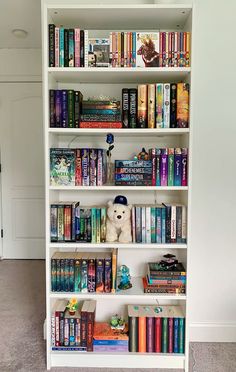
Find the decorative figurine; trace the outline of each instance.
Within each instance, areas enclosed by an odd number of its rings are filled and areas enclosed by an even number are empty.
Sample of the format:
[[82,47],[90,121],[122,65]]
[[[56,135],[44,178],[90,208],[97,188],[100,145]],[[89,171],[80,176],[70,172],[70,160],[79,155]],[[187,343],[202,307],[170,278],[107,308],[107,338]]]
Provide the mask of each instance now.
[[66,307],[69,311],[70,316],[71,315],[74,315],[76,311],[78,308],[78,302],[76,298],[72,298],[68,303]]
[[177,264],[179,263],[175,255],[171,254],[167,254],[162,257],[166,258],[162,260],[159,262],[159,270],[168,270],[176,268]]
[[149,156],[145,149],[146,148],[142,148],[142,150],[138,155],[138,160],[149,160]]
[[112,316],[110,321],[111,329],[122,330],[124,330],[125,326],[125,321],[122,317],[118,316],[118,314],[117,314],[113,316]]
[[107,214],[106,233],[106,241],[111,242],[118,241],[122,243],[127,243],[132,242],[131,225],[131,213],[132,205],[128,205],[127,198],[121,195],[117,195],[113,202],[111,201],[108,202]]
[[121,265],[117,273],[117,279],[119,284],[118,285],[118,289],[123,290],[124,290],[128,289],[132,287],[132,285],[130,281],[131,279],[130,272],[129,268],[125,265]]

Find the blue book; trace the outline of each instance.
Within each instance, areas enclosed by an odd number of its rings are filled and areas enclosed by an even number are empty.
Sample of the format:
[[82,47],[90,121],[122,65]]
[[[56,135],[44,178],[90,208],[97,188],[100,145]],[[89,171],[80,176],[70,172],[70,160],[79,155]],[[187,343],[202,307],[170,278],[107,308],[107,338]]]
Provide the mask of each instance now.
[[162,240],[162,209],[164,208],[158,207],[156,209],[156,243],[161,244],[159,243],[163,243]]
[[75,211],[75,237],[76,241],[78,241],[80,236],[80,207],[78,206],[76,206]]
[[59,67],[64,67],[64,28],[60,28],[59,31]]
[[74,346],[75,344],[75,319],[73,318],[69,318],[69,344],[70,346]]
[[60,128],[62,124],[62,99],[61,90],[56,90],[55,97],[55,111],[56,127],[58,127]]
[[93,341],[93,345],[98,345],[102,346],[100,345],[109,346],[128,346],[129,341],[127,340],[98,340],[94,339]]
[[166,210],[165,208],[161,208],[161,215],[162,219],[161,223],[162,229],[161,228],[162,243],[165,244],[166,242]]
[[87,109],[88,108],[84,109],[83,107],[82,111],[83,115],[89,114],[102,115],[100,114],[105,115],[115,115],[120,114],[120,110],[116,109],[89,109],[91,108]]
[[72,351],[87,352],[87,348],[85,347],[80,347],[74,346],[72,347],[61,346],[57,347],[52,347],[52,351]]
[[62,99],[62,110],[61,114],[62,118],[62,127],[64,128],[68,127],[68,94],[67,90],[63,90],[61,91]]
[[174,327],[173,334],[174,334],[173,339],[173,349],[174,353],[178,353],[179,351],[179,320],[178,318],[174,318],[174,325],[173,329]]
[[174,155],[174,186],[181,186],[181,179],[182,169],[181,152],[181,148],[175,148]]

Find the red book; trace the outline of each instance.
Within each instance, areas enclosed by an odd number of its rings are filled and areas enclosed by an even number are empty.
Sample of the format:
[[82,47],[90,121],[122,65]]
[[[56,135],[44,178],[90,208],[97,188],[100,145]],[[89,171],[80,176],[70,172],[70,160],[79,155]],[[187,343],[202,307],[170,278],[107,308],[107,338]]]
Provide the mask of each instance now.
[[80,149],[77,149],[76,152],[75,170],[75,186],[81,186],[82,184],[82,167],[81,158]]
[[161,326],[161,318],[159,317],[155,317],[155,352],[160,353],[161,351],[161,331],[162,333]]
[[80,128],[93,128],[97,129],[108,128],[118,128],[116,129],[122,128],[122,122],[98,122],[100,121],[95,122],[91,122],[81,121],[80,124]]
[[173,318],[168,318],[168,351],[169,353],[173,353]]

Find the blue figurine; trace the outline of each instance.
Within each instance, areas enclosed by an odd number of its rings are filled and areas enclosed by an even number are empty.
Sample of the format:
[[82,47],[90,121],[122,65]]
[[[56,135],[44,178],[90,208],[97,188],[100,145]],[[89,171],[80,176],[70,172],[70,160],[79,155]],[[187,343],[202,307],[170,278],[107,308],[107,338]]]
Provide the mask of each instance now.
[[118,275],[119,283],[118,288],[121,290],[125,290],[131,288],[132,286],[131,282],[130,281],[131,279],[130,272],[129,268],[125,265],[121,265],[118,271],[117,277]]

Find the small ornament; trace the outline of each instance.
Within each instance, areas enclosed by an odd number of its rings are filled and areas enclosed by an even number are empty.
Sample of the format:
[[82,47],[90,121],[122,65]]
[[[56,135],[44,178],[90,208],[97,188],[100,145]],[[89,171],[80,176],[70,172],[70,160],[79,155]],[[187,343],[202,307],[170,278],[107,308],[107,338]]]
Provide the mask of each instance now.
[[132,287],[132,285],[130,281],[131,279],[130,272],[129,268],[125,265],[121,265],[117,273],[117,279],[119,284],[118,285],[118,289],[123,290],[124,290],[128,289]]
[[118,316],[118,314],[117,314],[113,316],[112,316],[110,321],[111,329],[124,330],[125,326],[125,321],[122,317]]
[[72,298],[68,303],[66,307],[69,311],[70,316],[71,315],[74,315],[76,311],[78,308],[78,302],[76,298]]
[[138,160],[148,160],[149,158],[149,156],[145,149],[146,148],[142,148],[142,150],[138,155]]
[[133,158],[134,161],[137,161],[138,160],[138,156],[136,154]]

